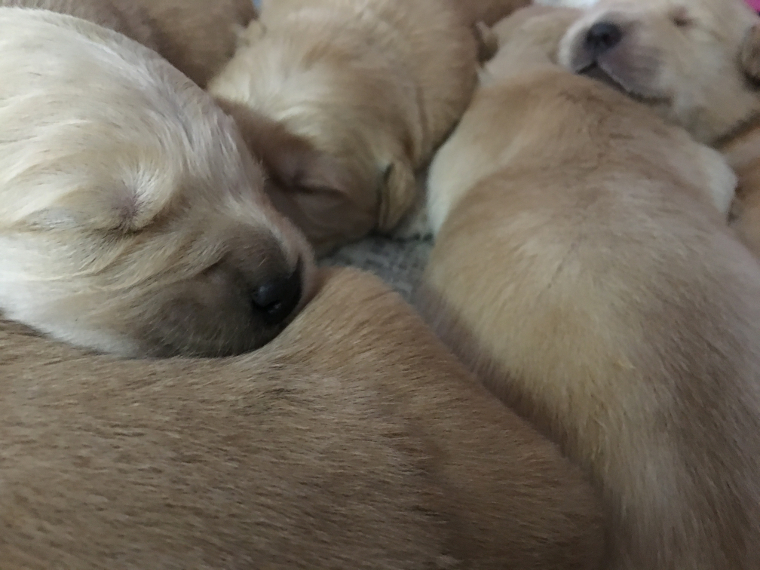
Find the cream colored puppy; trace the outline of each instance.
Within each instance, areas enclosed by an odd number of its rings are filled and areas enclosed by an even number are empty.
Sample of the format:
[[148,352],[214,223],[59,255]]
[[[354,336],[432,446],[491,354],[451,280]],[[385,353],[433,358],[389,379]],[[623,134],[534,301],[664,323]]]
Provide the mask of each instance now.
[[464,371],[408,306],[375,279],[352,271],[334,275],[312,303],[280,337],[256,353],[236,359],[129,361],[89,355],[32,335],[7,322],[0,322],[0,563],[4,570],[70,568],[78,570],[361,569],[539,568],[548,570],[599,569],[604,543],[599,501],[578,468],[561,456],[557,447],[496,401]]
[[152,51],[115,32],[77,18],[41,10],[0,7],[0,77],[0,268],[0,312],[57,338],[94,349],[128,355],[225,354],[253,349],[274,337],[306,299],[311,289],[312,255],[301,235],[273,209],[263,192],[264,181],[261,169],[248,153],[233,121],[216,107],[210,97]]
[[104,26],[124,34],[141,43],[156,50],[200,86],[204,86],[212,75],[216,74],[232,56],[240,33],[257,14],[250,0],[0,0],[0,6],[15,6],[50,10],[75,16]]
[[254,153],[262,158],[272,180],[271,195],[276,205],[300,226],[321,253],[373,231],[391,232],[410,211],[417,198],[415,175],[464,112],[474,88],[478,63],[478,46],[472,26],[483,16],[503,16],[528,1],[510,0],[468,3],[443,0],[274,0],[262,3],[261,20],[250,24],[244,43],[228,66],[210,83],[210,91],[239,122]]
[[494,392],[562,444],[564,451],[592,474],[612,514],[608,570],[756,570],[760,563],[760,267],[723,221],[735,179],[718,152],[695,143],[684,131],[667,125],[644,106],[588,78],[575,76],[549,61],[573,11],[541,12],[503,30],[503,48],[483,72],[483,83],[466,115],[431,165],[429,199],[438,234],[426,276],[425,314]]
[[757,86],[760,75],[760,18],[741,0],[695,0],[688,2],[669,0],[602,0],[596,9],[589,11],[570,28],[562,43],[559,56],[563,64],[574,71],[600,78],[656,109],[669,120],[685,127],[698,139],[722,150],[739,177],[738,199],[734,206],[734,225],[745,243],[760,256],[760,97]]

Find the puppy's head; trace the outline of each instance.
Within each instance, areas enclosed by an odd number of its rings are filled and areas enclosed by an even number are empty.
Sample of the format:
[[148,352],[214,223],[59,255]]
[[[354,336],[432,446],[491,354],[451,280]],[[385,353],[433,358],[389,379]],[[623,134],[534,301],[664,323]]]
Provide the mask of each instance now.
[[570,26],[582,13],[576,9],[538,5],[531,5],[515,12],[492,27],[492,35],[496,38],[499,48],[495,56],[485,66],[480,79],[483,84],[494,78],[502,79],[516,73],[521,73],[542,65],[556,65],[556,55],[560,41]]
[[304,239],[270,204],[264,193],[264,175],[249,155],[233,121],[214,105],[209,97],[151,51],[116,34],[66,16],[12,9],[0,9],[0,46],[6,55],[0,65],[5,81],[0,89],[0,250],[0,308],[8,316],[66,341],[104,351],[130,355],[222,355],[252,350],[273,338],[305,301],[311,290],[313,261]]
[[573,71],[601,79],[635,98],[652,106],[668,119],[685,127],[700,141],[710,143],[726,135],[760,111],[756,83],[760,73],[760,34],[753,28],[760,21],[742,0],[601,0],[596,6],[584,14],[571,28],[563,39],[559,55],[560,62]]
[[[396,83],[397,75],[387,68],[387,62],[381,55],[356,57],[356,49],[366,49],[366,39],[354,37],[355,30],[348,29],[338,37],[320,31],[319,22],[310,28],[299,21],[284,30],[267,31],[259,21],[251,23],[234,58],[212,82],[209,89],[221,105],[238,123],[253,154],[261,158],[270,180],[269,193],[276,206],[301,228],[319,252],[324,253],[337,245],[363,237],[372,230],[386,232],[395,228],[414,202],[416,182],[409,156],[419,152],[415,147],[423,135],[408,131],[423,123],[418,116],[400,116],[418,112],[396,104],[415,87]],[[398,141],[400,137],[408,141],[403,147]]]

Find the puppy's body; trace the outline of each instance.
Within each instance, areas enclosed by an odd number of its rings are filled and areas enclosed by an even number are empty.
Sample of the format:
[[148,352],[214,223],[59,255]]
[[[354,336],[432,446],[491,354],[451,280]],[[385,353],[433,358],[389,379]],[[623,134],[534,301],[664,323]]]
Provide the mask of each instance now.
[[255,9],[249,0],[0,0],[0,6],[36,8],[49,10],[78,17],[117,31],[157,51],[202,88],[212,76],[217,73],[232,56],[240,33],[255,16]]
[[[608,83],[648,104],[668,120],[684,127],[698,140],[717,147],[722,150],[739,175],[735,226],[743,240],[756,254],[760,255],[760,133],[760,98],[756,84],[760,76],[760,20],[743,0],[698,0],[686,3],[673,0],[643,0],[635,2],[616,0],[600,0],[597,7],[583,15],[568,31],[559,50],[560,62],[573,71],[601,77]],[[598,42],[605,25],[614,41]]]
[[258,352],[238,359],[198,361],[121,361],[90,355],[29,335],[4,321],[0,327],[0,558],[4,569],[48,570],[53,567],[82,570],[304,568],[420,569],[427,568],[598,568],[602,546],[599,507],[590,486],[554,446],[494,399],[466,374],[407,305],[372,278],[348,271],[333,277],[315,300],[280,337]]
[[[138,0],[138,4],[143,7],[154,30],[158,51],[174,65],[203,88],[216,75],[233,56],[241,33],[257,15],[251,0]],[[121,0],[126,4],[135,0]]]
[[573,76],[548,62],[549,47],[538,51],[537,38],[559,38],[563,17],[559,12],[529,19],[511,34],[484,73],[484,83],[458,127],[432,163],[429,189],[432,221],[440,228],[425,279],[424,311],[449,343],[477,370],[493,391],[559,441],[567,454],[591,472],[613,514],[609,569],[751,570],[760,565],[760,267],[730,233],[714,203],[728,208],[734,177],[716,152],[693,142],[684,131],[666,125],[646,108],[589,79]]
[[474,88],[479,50],[472,27],[475,18],[503,15],[525,2],[462,3],[446,0],[365,0],[359,3],[351,0],[274,1],[262,3],[261,23],[253,23],[248,30],[247,42],[209,88],[243,126],[254,154],[261,156],[273,180],[271,193],[276,205],[300,226],[322,253],[341,243],[360,238],[372,230],[391,232],[409,212],[417,197],[415,171],[426,163],[434,150],[462,114]]
[[158,49],[155,31],[148,20],[148,15],[140,4],[130,0],[0,0],[0,6],[7,7],[19,7],[48,10],[77,17],[92,22],[121,33],[142,44],[153,49]]
[[84,20],[48,11],[0,7],[0,73],[4,79],[0,91],[0,312],[65,341],[95,349],[129,355],[228,354],[252,349],[274,337],[310,294],[313,263],[310,250],[298,232],[276,212],[265,196],[263,172],[248,152],[233,121],[215,106],[211,98],[154,52],[120,34]]

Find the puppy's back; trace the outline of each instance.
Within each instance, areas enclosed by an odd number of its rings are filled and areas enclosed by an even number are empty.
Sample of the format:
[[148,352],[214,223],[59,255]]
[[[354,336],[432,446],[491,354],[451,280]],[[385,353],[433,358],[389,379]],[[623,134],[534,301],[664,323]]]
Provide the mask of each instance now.
[[426,310],[447,339],[500,396],[561,442],[567,453],[592,471],[613,510],[613,568],[756,568],[760,561],[757,545],[760,526],[760,488],[756,480],[760,450],[760,344],[760,267],[730,233],[713,203],[725,204],[732,176],[710,150],[691,142],[684,133],[668,128],[645,109],[602,86],[548,67],[483,88],[432,168],[430,192],[440,188],[439,221],[443,220],[425,280],[432,296]]
[[140,5],[132,1],[110,0],[0,0],[0,6],[48,10],[69,15],[86,20],[121,33],[142,44],[153,49],[158,47],[153,29],[147,19],[147,14]]
[[458,564],[474,568],[598,568],[602,531],[597,499],[582,476],[552,445],[492,398],[460,368],[407,306],[375,280],[347,271],[330,279],[317,298],[279,338],[257,353],[231,360],[120,361],[93,356],[32,336],[5,322],[0,327],[0,529],[0,556],[3,566],[47,570],[54,564],[83,570],[153,568],[435,568]]

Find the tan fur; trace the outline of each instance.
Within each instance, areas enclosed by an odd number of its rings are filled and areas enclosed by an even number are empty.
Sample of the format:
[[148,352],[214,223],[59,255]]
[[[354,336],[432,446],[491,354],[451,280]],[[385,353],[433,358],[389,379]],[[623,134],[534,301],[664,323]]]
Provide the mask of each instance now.
[[0,323],[0,561],[3,570],[69,568],[78,570],[261,569],[448,569],[496,570],[506,568],[555,570],[598,568],[602,549],[602,524],[597,499],[580,471],[559,455],[558,449],[494,399],[462,369],[409,307],[374,278],[347,270],[333,275],[316,299],[280,337],[257,353],[234,359],[202,360],[120,361],[91,355],[34,336],[6,322]]
[[49,10],[78,17],[117,31],[157,51],[200,86],[205,86],[209,79],[221,69],[233,55],[240,33],[257,14],[250,0],[0,0],[0,6],[37,8]]
[[683,130],[667,125],[645,107],[594,81],[573,75],[550,63],[551,53],[571,12],[555,12],[530,18],[503,38],[502,49],[484,71],[483,84],[460,124],[431,165],[429,200],[441,224],[425,279],[424,313],[497,395],[561,443],[566,453],[591,473],[612,512],[609,570],[756,570],[760,565],[760,265],[732,235],[714,204],[728,205],[734,177],[717,152],[694,142]]
[[[760,99],[757,82],[760,78],[760,18],[741,0],[698,0],[687,2],[672,0],[642,0],[636,1],[600,0],[597,7],[591,10],[569,29],[560,49],[560,60],[569,68],[587,73],[604,72],[604,79],[656,109],[669,120],[686,128],[696,139],[721,148],[739,177],[735,226],[740,236],[756,255],[760,255]],[[623,41],[599,59],[595,67],[583,42],[590,27],[598,22],[609,22],[619,26],[624,33]]]
[[205,87],[233,56],[241,33],[250,22],[257,16],[251,0],[120,0],[124,3],[138,3],[147,12],[148,20],[154,29],[159,52],[201,87]]
[[262,156],[273,181],[271,193],[276,204],[303,229],[320,253],[373,231],[392,232],[410,212],[417,196],[416,171],[422,167],[464,111],[474,87],[478,62],[478,48],[472,19],[500,6],[503,14],[525,2],[485,3],[482,14],[477,4],[460,6],[452,0],[361,0],[275,0],[263,3],[260,21],[252,23],[236,56],[210,86],[211,93],[230,107],[241,124],[255,127],[253,153]]
[[154,52],[115,32],[80,19],[48,11],[0,7],[0,77],[0,125],[0,312],[65,341],[94,349],[128,355],[227,354],[253,349],[274,337],[309,296],[312,288],[313,256],[301,234],[275,210],[265,196],[263,171],[249,154],[234,122],[220,110],[209,96]]

